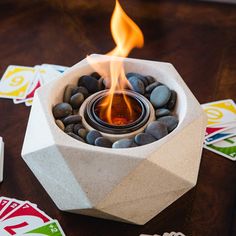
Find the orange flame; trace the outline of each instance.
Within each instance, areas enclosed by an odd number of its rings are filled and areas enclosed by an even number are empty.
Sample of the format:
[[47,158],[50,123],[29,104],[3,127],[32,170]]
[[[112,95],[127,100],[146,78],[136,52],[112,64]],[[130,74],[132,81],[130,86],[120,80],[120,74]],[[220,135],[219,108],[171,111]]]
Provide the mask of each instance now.
[[120,3],[116,0],[116,5],[112,15],[110,28],[111,26],[111,32],[114,40],[116,44],[117,45],[115,49],[108,53],[108,55],[111,55],[124,57],[128,56],[128,55],[133,48],[137,47],[139,48],[143,47],[144,42],[144,38],[142,32],[138,26],[135,23],[124,11],[121,7]]
[[[136,47],[141,48],[144,43],[144,38],[141,30],[129,16],[125,13],[120,4],[118,0],[116,0],[116,4],[112,16],[110,24],[112,36],[116,44],[115,48],[106,55],[113,56],[127,57],[131,50]],[[117,117],[113,117],[112,110],[113,110],[112,106],[114,105],[114,95],[116,91],[123,91],[130,86],[125,74],[122,61],[111,61],[110,64],[110,76],[109,74],[110,81],[108,81],[110,85],[108,96],[105,97],[100,105],[100,114],[105,115],[106,119],[109,124],[118,125],[122,125],[122,124]],[[129,114],[127,114],[132,121],[132,110],[131,103],[128,97],[123,93],[124,102],[126,105]],[[95,69],[107,80],[109,79],[107,77],[99,64],[100,63],[95,63]]]

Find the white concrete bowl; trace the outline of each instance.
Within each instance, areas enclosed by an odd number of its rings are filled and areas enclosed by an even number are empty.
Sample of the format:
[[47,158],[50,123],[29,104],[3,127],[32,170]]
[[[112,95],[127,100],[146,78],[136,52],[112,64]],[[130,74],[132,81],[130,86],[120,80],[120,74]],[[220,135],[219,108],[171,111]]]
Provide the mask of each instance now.
[[[52,113],[52,106],[62,101],[64,88],[68,84],[75,84],[80,76],[94,72],[86,59],[80,62],[67,71],[61,78],[37,90],[31,111],[22,151],[22,157],[60,210],[76,213],[137,224],[144,224],[155,216],[189,190],[196,184],[201,156],[204,135],[206,123],[206,117],[198,102],[175,69],[171,64],[167,63],[126,58],[124,62],[125,72],[136,72],[154,77],[176,91],[178,98],[175,111],[180,121],[177,128],[165,137],[153,143],[138,147],[126,149],[112,149],[93,146],[80,142],[72,138],[59,129],[55,123]],[[121,58],[111,58],[107,56],[93,55],[94,58],[98,56],[107,69],[111,60],[121,60]]]

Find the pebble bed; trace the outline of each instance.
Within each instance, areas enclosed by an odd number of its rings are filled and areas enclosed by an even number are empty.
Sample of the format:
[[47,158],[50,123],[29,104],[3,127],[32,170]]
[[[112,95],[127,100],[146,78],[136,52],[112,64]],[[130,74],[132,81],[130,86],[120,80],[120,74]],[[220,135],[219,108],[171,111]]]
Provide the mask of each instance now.
[[113,143],[108,139],[102,136],[102,135],[99,131],[95,130],[90,131],[86,130],[82,123],[82,117],[77,113],[80,107],[86,98],[95,93],[102,90],[107,89],[105,80],[96,72],[95,72],[90,75],[85,75],[79,78],[77,85],[67,85],[64,91],[63,102],[55,105],[52,110],[56,125],[67,134],[75,139],[85,143],[97,146],[109,148],[127,148],[145,145],[156,141],[162,138],[175,129],[179,123],[178,119],[172,112],[175,106],[177,98],[177,94],[174,90],[170,90],[167,86],[157,81],[151,76],[145,76],[135,73],[127,73],[126,76],[132,87],[132,90],[146,97],[152,104],[155,110],[156,120],[149,123],[143,133],[139,133],[132,139],[121,139]]

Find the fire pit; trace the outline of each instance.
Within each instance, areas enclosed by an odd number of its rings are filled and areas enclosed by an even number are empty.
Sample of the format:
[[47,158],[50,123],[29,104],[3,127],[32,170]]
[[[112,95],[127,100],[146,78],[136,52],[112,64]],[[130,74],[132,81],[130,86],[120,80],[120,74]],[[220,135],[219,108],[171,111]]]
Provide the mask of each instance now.
[[[141,74],[146,70],[152,76],[176,91],[178,96],[175,112],[179,118],[179,125],[175,130],[160,140],[144,146],[121,149],[113,149],[94,146],[81,142],[69,136],[57,127],[51,110],[54,105],[62,101],[65,86],[77,82],[78,76],[92,73],[93,69],[86,59],[74,66],[59,80],[53,82],[47,86],[39,89],[35,97],[30,116],[22,152],[22,156],[30,168],[56,204],[61,210],[110,219],[140,224],[144,224],[191,188],[196,184],[201,155],[206,122],[206,117],[199,104],[172,65],[167,63],[132,59],[127,58],[123,60],[126,72],[134,71]],[[122,60],[113,57],[93,55],[104,63],[104,68],[108,69],[110,60]],[[122,136],[127,134],[117,134]]]
[[[189,190],[196,184],[206,123],[206,117],[199,104],[180,76],[172,65],[168,63],[125,58],[133,47],[141,47],[143,43],[143,36],[137,25],[126,15],[117,2],[112,18],[111,29],[117,46],[108,56],[100,55],[92,55],[70,68],[61,78],[37,90],[31,111],[22,151],[23,158],[58,207],[65,211],[138,224],[144,224]],[[172,116],[167,119],[159,116],[163,109],[169,114],[172,108]],[[127,75],[146,75],[137,79]],[[139,142],[141,136],[144,142]],[[126,26],[121,30],[120,25]]]

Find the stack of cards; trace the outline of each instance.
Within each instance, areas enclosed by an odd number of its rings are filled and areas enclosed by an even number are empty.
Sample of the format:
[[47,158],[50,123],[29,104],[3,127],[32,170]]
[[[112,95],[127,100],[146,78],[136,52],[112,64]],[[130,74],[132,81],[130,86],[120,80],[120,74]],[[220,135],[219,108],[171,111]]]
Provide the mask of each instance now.
[[[162,235],[163,236],[185,236],[183,233],[179,232],[173,232],[167,233],[167,232]],[[152,235],[141,234],[140,236],[162,236],[160,235],[156,235],[158,234]]]
[[21,201],[4,197],[0,197],[0,236],[20,235],[37,236],[35,235],[61,236],[65,236],[65,235],[57,220],[52,219],[44,212],[37,208],[37,205],[31,203],[27,201]]
[[236,160],[236,105],[233,100],[229,99],[208,103],[206,104],[202,104],[202,107],[206,113],[208,118],[208,124],[206,130],[204,148],[205,148],[227,158],[231,160]]
[[53,80],[58,79],[61,75],[68,67],[50,64],[44,64],[40,65],[37,65],[33,67],[17,66],[10,65],[5,72],[3,76],[0,81],[0,98],[7,98],[12,99],[15,104],[23,103],[27,106],[31,106],[33,99],[35,91],[41,86],[47,84]]
[[3,172],[4,158],[4,143],[2,139],[2,137],[0,137],[0,183],[2,182],[3,178]]

